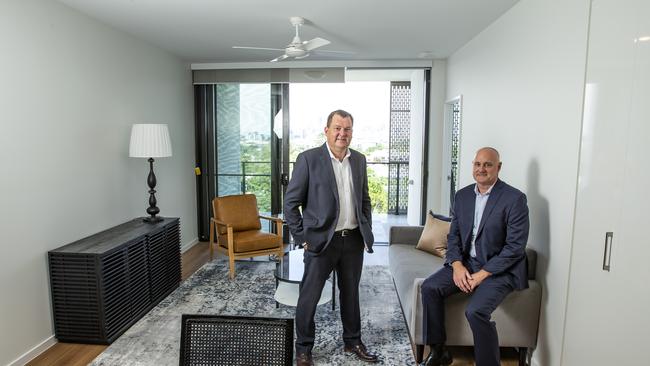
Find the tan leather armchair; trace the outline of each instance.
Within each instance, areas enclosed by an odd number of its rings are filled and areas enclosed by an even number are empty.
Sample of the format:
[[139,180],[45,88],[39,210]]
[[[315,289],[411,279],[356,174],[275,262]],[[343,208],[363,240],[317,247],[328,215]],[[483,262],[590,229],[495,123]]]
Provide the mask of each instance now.
[[[217,237],[217,250],[229,256],[229,271],[231,280],[235,275],[235,260],[250,257],[276,254],[281,259],[283,255],[282,219],[274,217],[259,215],[255,194],[244,194],[213,198],[212,202],[213,210],[213,217],[210,222],[210,259],[213,257],[215,233]],[[272,221],[276,224],[276,234],[268,233],[261,231],[260,218]]]

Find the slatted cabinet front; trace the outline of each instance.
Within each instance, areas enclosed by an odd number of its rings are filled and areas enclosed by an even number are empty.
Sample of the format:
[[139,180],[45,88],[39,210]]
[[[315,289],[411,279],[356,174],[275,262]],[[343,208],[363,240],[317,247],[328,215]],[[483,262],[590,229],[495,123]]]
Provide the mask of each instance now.
[[136,219],[48,252],[55,333],[58,340],[66,342],[109,344],[118,337],[179,285],[181,277],[180,240],[180,222],[178,218],[166,218],[159,223],[151,224]]

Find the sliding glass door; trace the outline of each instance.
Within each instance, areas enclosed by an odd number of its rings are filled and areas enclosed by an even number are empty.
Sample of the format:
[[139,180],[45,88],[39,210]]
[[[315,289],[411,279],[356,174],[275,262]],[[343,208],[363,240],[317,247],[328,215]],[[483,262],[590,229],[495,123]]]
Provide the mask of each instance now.
[[346,72],[346,83],[290,83],[290,160],[294,162],[299,152],[322,145],[325,141],[324,129],[328,114],[335,109],[345,109],[354,116],[354,134],[350,147],[364,154],[367,158],[369,193],[372,207],[373,231],[376,243],[384,245],[388,242],[390,227],[397,225],[419,225],[422,219],[423,166],[425,126],[425,73],[421,70],[365,70]]
[[422,105],[424,101],[426,77],[422,71],[406,70],[368,70],[346,74],[349,80],[344,83],[305,82],[291,83],[216,83],[195,86],[197,159],[197,200],[200,240],[208,240],[209,219],[212,215],[210,201],[217,196],[250,193],[256,194],[260,213],[281,215],[283,198],[297,154],[305,150],[322,145],[325,141],[324,129],[328,114],[334,109],[346,109],[355,116],[354,135],[351,147],[367,155],[370,196],[373,207],[373,226],[377,243],[387,243],[390,225],[422,222],[423,183],[426,179],[426,162],[421,161],[426,155],[426,108]]
[[195,89],[197,156],[197,199],[200,240],[208,240],[209,219],[212,215],[210,203],[213,197],[247,193],[256,194],[260,214],[277,214],[281,212],[282,193],[281,180],[282,104],[282,84],[258,83],[254,84],[224,83],[223,84],[197,85]]
[[271,175],[272,166],[271,157],[272,141],[270,84],[217,84],[216,89],[216,98],[217,102],[216,115],[216,192],[218,196],[246,193],[254,193],[257,197],[259,210],[264,213],[271,213]]

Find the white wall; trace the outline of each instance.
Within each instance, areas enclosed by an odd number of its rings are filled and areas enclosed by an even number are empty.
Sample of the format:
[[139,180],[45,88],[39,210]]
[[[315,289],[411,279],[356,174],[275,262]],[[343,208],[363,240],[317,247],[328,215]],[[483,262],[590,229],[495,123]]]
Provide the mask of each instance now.
[[422,202],[423,154],[422,154],[424,142],[424,117],[425,99],[424,70],[415,70],[411,72],[410,83],[411,83],[410,126],[409,167],[409,175],[407,221],[409,225],[419,225],[421,220]]
[[145,159],[128,158],[128,143],[131,123],[169,123],[174,157],[158,159],[155,165],[158,182],[158,205],[163,216],[181,217],[182,245],[192,242],[197,238],[194,166],[193,95],[189,66],[170,54],[99,23],[54,1],[42,0],[3,0],[0,4],[0,229],[2,235],[0,265],[0,365],[29,355],[30,348],[48,345],[53,334],[47,265],[47,251],[145,214],[148,196],[146,182],[148,167]]
[[471,161],[477,148],[487,145],[496,147],[501,153],[503,164],[501,178],[528,194],[531,224],[529,245],[539,252],[537,274],[543,285],[542,315],[537,348],[532,362],[537,365],[559,365],[563,333],[574,205],[576,186],[586,51],[589,2],[585,0],[553,1],[522,0],[494,23],[448,59],[447,98],[463,95],[460,183],[461,187],[471,183]]
[[441,210],[442,205],[441,200],[441,177],[443,166],[442,162],[443,154],[444,109],[444,101],[446,100],[447,74],[447,60],[433,60],[430,77],[430,89],[428,155],[427,159],[428,165],[427,190],[425,210],[443,214],[449,213]]

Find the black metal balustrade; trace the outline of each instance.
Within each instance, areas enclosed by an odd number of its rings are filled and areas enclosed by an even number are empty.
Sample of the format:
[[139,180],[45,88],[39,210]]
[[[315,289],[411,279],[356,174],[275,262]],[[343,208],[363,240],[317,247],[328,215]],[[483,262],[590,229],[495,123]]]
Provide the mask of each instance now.
[[394,161],[390,162],[368,162],[368,165],[387,166],[387,189],[388,201],[387,214],[402,215],[407,213],[408,209],[408,186],[409,176],[408,172],[409,166],[409,162],[405,161]]
[[[394,161],[392,162],[367,162],[368,167],[385,167],[386,174],[378,176],[381,178],[385,178],[387,182],[388,205],[387,209],[388,213],[397,215],[406,214],[408,207],[408,173],[409,161]],[[240,193],[247,193],[247,178],[252,177],[267,177],[269,180],[269,191],[271,184],[270,185],[271,173],[248,173],[252,170],[248,165],[261,164],[265,164],[270,168],[270,161],[243,161],[241,164],[241,173],[222,173],[216,174],[217,179],[220,177],[240,177]],[[291,167],[296,162],[290,162]],[[376,171],[385,169],[375,169]]]

